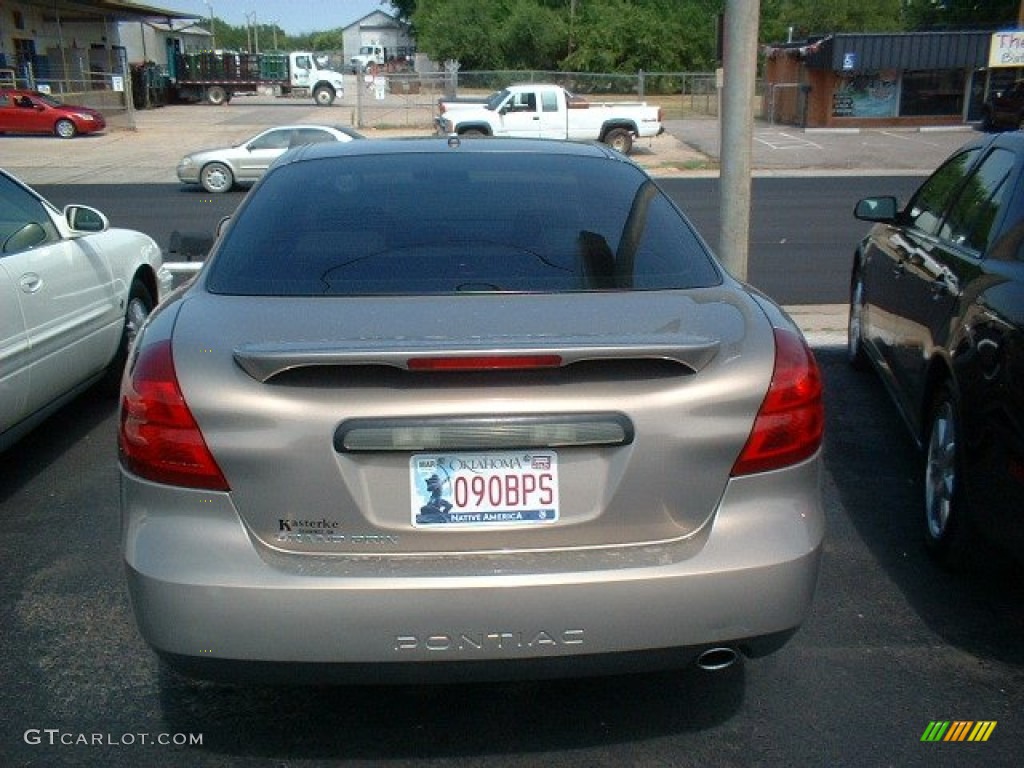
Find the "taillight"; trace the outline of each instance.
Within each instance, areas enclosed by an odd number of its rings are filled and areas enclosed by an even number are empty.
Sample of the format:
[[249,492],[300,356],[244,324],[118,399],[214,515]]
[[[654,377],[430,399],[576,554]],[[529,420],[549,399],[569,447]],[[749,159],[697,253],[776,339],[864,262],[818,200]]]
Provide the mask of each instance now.
[[163,340],[141,348],[135,364],[122,389],[119,439],[120,459],[126,469],[142,478],[160,483],[209,490],[227,491],[229,486],[207,446],[199,428],[186,404],[177,380],[169,340]]
[[413,371],[461,371],[522,370],[560,367],[562,360],[560,356],[547,354],[535,355],[493,355],[411,358],[408,362],[409,369]]
[[756,417],[752,431],[732,470],[732,476],[747,475],[782,468],[809,458],[818,450],[822,442],[824,423],[821,376],[813,355],[802,338],[792,332],[775,329],[775,367],[771,383]]

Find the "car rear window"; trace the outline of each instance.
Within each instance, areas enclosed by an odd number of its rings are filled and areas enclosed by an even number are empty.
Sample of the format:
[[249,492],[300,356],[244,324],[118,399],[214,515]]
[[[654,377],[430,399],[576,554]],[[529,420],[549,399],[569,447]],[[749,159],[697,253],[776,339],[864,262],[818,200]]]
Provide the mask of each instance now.
[[286,164],[271,171],[241,206],[212,259],[205,285],[214,293],[241,295],[408,295],[495,292],[546,292],[677,289],[716,286],[722,279],[705,246],[675,206],[645,174],[628,164],[610,160],[521,152],[451,153],[404,153],[331,157]]

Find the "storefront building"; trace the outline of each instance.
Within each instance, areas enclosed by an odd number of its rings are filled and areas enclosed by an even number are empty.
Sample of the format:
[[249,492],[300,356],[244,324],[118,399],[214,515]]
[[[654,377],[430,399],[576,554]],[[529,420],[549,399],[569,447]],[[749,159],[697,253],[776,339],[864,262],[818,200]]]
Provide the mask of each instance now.
[[958,125],[980,121],[983,106],[990,93],[1001,90],[1020,77],[1024,67],[1024,30],[991,31],[929,32],[892,34],[836,34],[808,42],[773,45],[764,48],[765,66],[764,116],[775,123],[828,128]]

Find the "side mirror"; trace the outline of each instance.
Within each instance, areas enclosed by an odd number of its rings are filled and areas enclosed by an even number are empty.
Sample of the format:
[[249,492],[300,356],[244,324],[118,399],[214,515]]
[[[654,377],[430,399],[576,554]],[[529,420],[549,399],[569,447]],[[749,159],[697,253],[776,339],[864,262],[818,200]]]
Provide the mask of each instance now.
[[858,219],[871,222],[892,223],[896,220],[898,212],[898,204],[895,197],[887,197],[866,198],[859,201],[856,205],[853,214]]
[[109,222],[104,214],[92,207],[81,205],[70,205],[65,207],[64,212],[65,219],[72,230],[81,233],[95,233],[105,231],[109,226]]

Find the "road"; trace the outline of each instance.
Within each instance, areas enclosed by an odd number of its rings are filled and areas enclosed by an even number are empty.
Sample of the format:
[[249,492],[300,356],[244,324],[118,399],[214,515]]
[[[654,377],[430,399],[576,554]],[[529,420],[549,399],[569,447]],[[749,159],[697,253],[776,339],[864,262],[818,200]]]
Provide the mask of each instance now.
[[[841,181],[828,177],[760,178],[753,181],[749,281],[782,304],[827,304],[847,301],[849,267],[856,241],[866,233],[868,227],[851,216],[855,201],[867,195],[893,194],[905,200],[921,181],[919,177],[844,177]],[[36,186],[41,193],[57,205],[83,201],[104,210],[114,224],[148,232],[165,250],[169,247],[172,232],[211,234],[222,217],[230,215],[245,195],[241,190],[221,195],[210,195],[197,188],[162,184]],[[667,178],[658,180],[714,248],[717,244],[719,223],[718,179]]]
[[[803,628],[782,652],[713,675],[696,671],[594,680],[421,688],[403,687],[353,689],[241,688],[189,683],[162,673],[132,624],[119,565],[114,403],[95,396],[82,397],[6,455],[0,482],[3,634],[0,765],[11,766],[231,766],[539,766],[858,766],[1017,765],[1024,734],[1024,584],[1018,574],[988,563],[960,577],[939,571],[926,558],[917,529],[916,455],[876,379],[849,371],[838,349],[818,349],[827,387],[826,496],[828,539],[814,608]],[[929,744],[919,740],[933,720],[996,720],[990,741],[979,744]],[[164,734],[202,738],[202,745],[180,747],[146,743]],[[101,744],[61,744],[94,738],[99,733]]]
[[[919,459],[876,377],[850,372],[839,349],[819,346],[816,353],[824,372],[827,415],[824,490],[828,529],[819,587],[812,612],[791,643],[775,655],[713,674],[696,671],[574,681],[462,686],[362,688],[242,688],[188,682],[162,672],[132,623],[119,562],[115,403],[94,394],[78,399],[4,455],[0,478],[2,655],[0,766],[209,767],[375,766],[532,768],[536,766],[859,766],[1017,766],[1024,731],[1024,576],[995,557],[987,557],[966,574],[946,574],[928,561],[918,533]],[[861,192],[887,191],[893,184],[846,179],[842,186],[772,187],[769,201],[757,182],[754,240],[797,264],[813,258],[844,266],[851,246],[833,213]],[[121,190],[105,200],[78,186],[72,196],[107,209],[118,224],[173,226],[214,222],[241,199],[241,194],[215,199],[170,188]],[[935,720],[994,721],[997,725],[985,743],[922,743],[924,730]],[[672,182],[673,194],[691,201],[698,227],[713,218],[714,199],[702,182]]]

